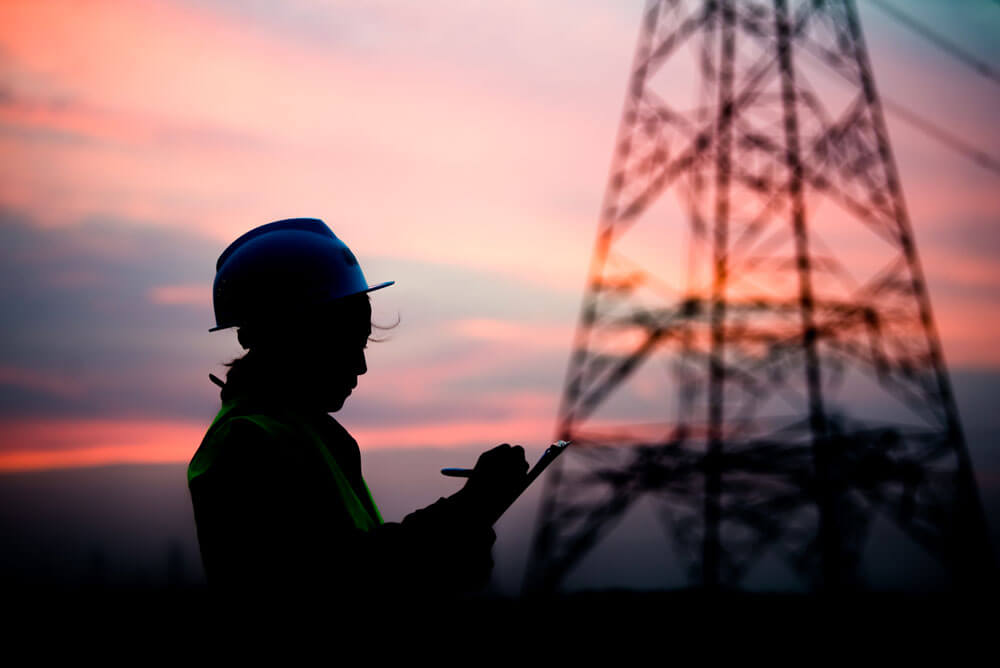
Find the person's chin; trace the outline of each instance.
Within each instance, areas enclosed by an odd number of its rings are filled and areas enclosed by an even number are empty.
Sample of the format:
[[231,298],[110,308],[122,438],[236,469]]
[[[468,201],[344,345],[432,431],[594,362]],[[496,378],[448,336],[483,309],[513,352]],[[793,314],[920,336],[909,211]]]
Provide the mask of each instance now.
[[336,412],[343,408],[350,393],[349,394],[338,397],[331,398],[331,399],[328,405],[327,412]]

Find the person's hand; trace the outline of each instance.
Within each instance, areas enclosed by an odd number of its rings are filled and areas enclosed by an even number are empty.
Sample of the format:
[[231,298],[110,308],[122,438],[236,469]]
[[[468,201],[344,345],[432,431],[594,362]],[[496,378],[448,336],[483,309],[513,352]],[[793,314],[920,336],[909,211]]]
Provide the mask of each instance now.
[[527,480],[528,464],[525,458],[524,448],[519,445],[513,446],[505,443],[481,454],[469,479],[462,491],[464,496],[476,507],[477,514],[491,524],[496,521],[511,502],[522,492]]

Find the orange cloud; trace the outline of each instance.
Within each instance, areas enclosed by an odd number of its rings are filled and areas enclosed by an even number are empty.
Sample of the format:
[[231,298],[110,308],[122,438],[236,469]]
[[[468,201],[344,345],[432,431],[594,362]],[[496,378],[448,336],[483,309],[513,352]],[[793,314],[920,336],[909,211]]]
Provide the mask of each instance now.
[[[0,471],[4,472],[128,463],[187,462],[199,445],[209,424],[124,419],[82,420],[8,420],[0,422]],[[384,427],[371,426],[351,429],[362,449],[421,447],[456,447],[506,442],[542,445],[553,431],[553,397],[528,394],[497,400],[511,410],[508,416],[485,420],[444,420],[427,424]]]
[[185,461],[192,456],[203,436],[207,426],[187,423],[135,420],[10,420],[0,422],[0,471],[13,471],[129,463],[144,463]]

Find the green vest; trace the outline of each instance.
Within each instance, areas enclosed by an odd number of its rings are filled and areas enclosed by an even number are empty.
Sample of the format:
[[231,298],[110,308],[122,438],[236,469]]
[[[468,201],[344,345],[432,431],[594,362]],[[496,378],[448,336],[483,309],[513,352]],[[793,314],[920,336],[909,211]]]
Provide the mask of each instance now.
[[280,414],[248,414],[240,412],[240,400],[231,399],[224,402],[189,465],[187,475],[189,486],[192,480],[208,472],[220,452],[223,440],[220,436],[222,426],[236,420],[246,420],[260,427],[270,436],[279,442],[296,443],[316,451],[325,463],[345,508],[358,529],[368,531],[384,522],[365,482],[361,481],[366,496],[374,513],[374,517],[366,508],[326,446],[319,432],[305,420],[281,419]]

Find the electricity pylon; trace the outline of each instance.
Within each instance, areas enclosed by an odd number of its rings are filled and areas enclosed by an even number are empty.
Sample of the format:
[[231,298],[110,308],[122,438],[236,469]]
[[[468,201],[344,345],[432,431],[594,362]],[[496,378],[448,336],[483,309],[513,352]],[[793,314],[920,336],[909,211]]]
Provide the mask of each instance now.
[[693,581],[707,587],[735,587],[761,554],[772,550],[813,588],[841,589],[865,586],[862,553],[873,518],[881,512],[952,572],[961,586],[994,577],[995,568],[983,511],[935,326],[916,246],[855,6],[851,0],[652,0],[644,12],[558,420],[558,437],[575,442],[547,477],[526,582],[528,591],[554,590],[573,567],[641,499],[652,499]]

